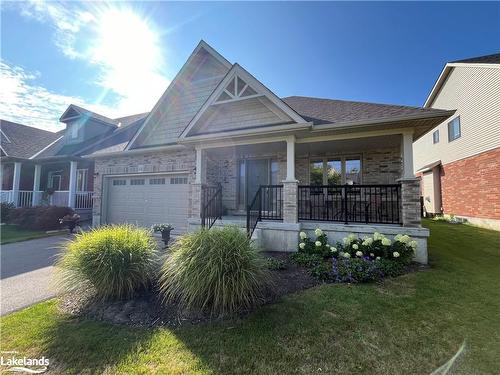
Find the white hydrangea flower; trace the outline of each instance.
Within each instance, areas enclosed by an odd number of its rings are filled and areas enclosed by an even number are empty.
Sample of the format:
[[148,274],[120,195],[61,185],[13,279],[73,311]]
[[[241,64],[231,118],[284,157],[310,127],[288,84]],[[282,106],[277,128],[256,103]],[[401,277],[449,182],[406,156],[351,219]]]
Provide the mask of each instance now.
[[370,253],[370,256],[373,257],[374,257],[374,253]]
[[300,249],[304,249],[306,245],[304,242],[301,242],[299,245],[299,247]]
[[391,240],[390,240],[387,238],[382,238],[382,242],[381,240],[382,245],[386,246],[390,246],[391,244]]
[[307,234],[305,232],[301,231],[299,235],[301,239],[303,239],[307,238]]
[[400,240],[402,236],[401,234],[397,234],[394,238],[395,243],[396,242],[400,242]]
[[321,242],[320,241],[316,241],[315,244],[316,247],[320,247],[321,246]]
[[379,232],[374,232],[373,236],[373,240],[378,241],[376,240],[381,240],[383,238],[383,234],[382,236]]
[[357,250],[359,248],[357,244],[353,244],[352,248],[353,246],[353,249]]
[[361,257],[363,256],[363,253],[361,251],[357,251],[356,254],[356,256]]
[[373,239],[371,238],[367,238],[363,241],[362,245],[365,246],[369,246],[373,243]]
[[344,254],[343,252],[343,257],[348,258],[350,258],[351,257],[349,253],[345,252]]
[[400,256],[399,252],[393,252],[393,257],[396,258]]
[[349,245],[351,241],[348,237],[344,237],[343,239],[343,243],[346,245]]
[[413,240],[414,241],[410,241],[409,246],[412,247],[412,248],[414,251],[417,247],[418,246],[417,241]]
[[410,236],[409,236],[405,234],[400,237],[399,242],[401,242],[407,244],[411,241],[411,240]]
[[337,251],[337,249],[335,247],[331,247],[330,249],[332,253],[338,252]]
[[379,255],[378,257],[377,255],[376,260],[380,260],[381,259]]
[[330,248],[330,245],[328,244],[325,245],[326,248]]
[[320,228],[316,228],[318,229],[315,229],[315,234],[316,236],[320,236],[324,233],[323,232]]

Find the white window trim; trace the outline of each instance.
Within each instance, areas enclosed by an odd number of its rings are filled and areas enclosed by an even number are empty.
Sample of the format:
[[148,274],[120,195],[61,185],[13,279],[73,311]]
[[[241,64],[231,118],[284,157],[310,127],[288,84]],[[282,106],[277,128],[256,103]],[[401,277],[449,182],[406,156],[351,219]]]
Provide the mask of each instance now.
[[346,154],[344,155],[340,155],[320,156],[316,157],[312,156],[309,157],[308,168],[308,184],[311,185],[311,164],[314,162],[323,161],[323,185],[328,185],[326,172],[327,162],[333,160],[341,160],[341,185],[346,185],[346,159],[357,158],[360,160],[360,180],[359,184],[363,184],[363,172],[364,168],[363,163],[363,154]]
[[[48,174],[47,187],[50,188],[54,189],[57,191],[60,191],[61,189],[62,177],[62,170],[58,170],[56,171],[49,171]],[[59,176],[59,186],[55,189],[55,188],[52,183],[53,182],[52,179],[53,176]]]
[[[77,169],[77,192],[83,192],[87,191],[88,186],[88,168],[83,168],[81,169]],[[80,172],[83,172],[84,170],[83,177],[84,175],[82,182],[83,180],[83,189],[79,189],[78,184],[78,176]]]

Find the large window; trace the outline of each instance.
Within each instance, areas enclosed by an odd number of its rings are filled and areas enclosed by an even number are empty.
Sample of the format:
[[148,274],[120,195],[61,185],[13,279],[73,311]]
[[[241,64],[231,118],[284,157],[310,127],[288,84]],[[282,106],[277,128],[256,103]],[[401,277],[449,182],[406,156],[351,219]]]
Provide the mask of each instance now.
[[87,190],[87,178],[88,170],[86,169],[78,169],[77,172],[77,190],[78,192],[82,192]]
[[338,158],[329,158],[314,160],[311,161],[310,170],[310,185],[329,185],[352,184],[361,184],[361,157],[340,157]]
[[460,138],[461,134],[460,117],[456,117],[456,118],[449,122],[448,125],[448,138],[449,142],[450,142],[456,139]]

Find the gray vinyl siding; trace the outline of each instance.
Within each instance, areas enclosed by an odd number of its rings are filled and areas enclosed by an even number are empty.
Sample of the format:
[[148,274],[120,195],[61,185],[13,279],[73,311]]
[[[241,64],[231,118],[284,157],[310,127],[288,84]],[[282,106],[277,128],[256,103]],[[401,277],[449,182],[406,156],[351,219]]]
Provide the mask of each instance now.
[[215,113],[207,115],[206,121],[198,129],[195,133],[216,132],[221,131],[241,129],[255,126],[282,123],[291,119],[284,120],[265,105],[257,98],[254,98],[216,106]]
[[[432,104],[432,108],[445,109],[457,109],[456,114],[422,137],[414,143],[414,165],[416,170],[437,160],[441,160],[445,164],[484,152],[500,146],[500,68],[477,67],[472,66],[468,67],[454,67]],[[454,118],[460,116],[461,137],[451,142],[448,141],[448,123]],[[433,145],[432,134],[437,128],[440,132],[440,142]]]
[[211,55],[207,55],[202,61],[203,65],[196,67],[187,67],[184,74],[176,78],[169,93],[162,98],[160,103],[155,108],[143,130],[135,143],[135,147],[160,145],[171,143],[177,141],[178,137],[182,132],[226,74],[228,69],[218,62]]

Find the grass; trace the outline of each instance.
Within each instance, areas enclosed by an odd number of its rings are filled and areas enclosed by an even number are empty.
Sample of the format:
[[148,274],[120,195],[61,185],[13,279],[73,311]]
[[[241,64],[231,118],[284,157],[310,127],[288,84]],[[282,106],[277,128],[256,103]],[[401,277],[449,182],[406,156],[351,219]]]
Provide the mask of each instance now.
[[448,361],[465,341],[465,350],[454,365],[454,373],[497,373],[500,366],[500,265],[500,233],[463,225],[456,225],[440,222],[426,222],[432,233],[430,240],[430,269],[386,281],[382,284],[346,285],[323,285],[285,298],[281,303],[265,306],[245,319],[170,329],[164,328],[153,329],[120,327],[91,321],[73,319],[57,312],[56,300],[48,301],[2,318],[1,350],[17,350],[23,355],[44,355],[51,360],[51,369],[56,373],[146,374],[151,373],[183,374],[294,373],[340,373],[389,374],[430,373]]
[[1,236],[0,234],[1,239],[0,243],[5,244],[33,239],[49,236],[45,231],[35,230],[29,230],[20,228],[15,225],[0,225]]

